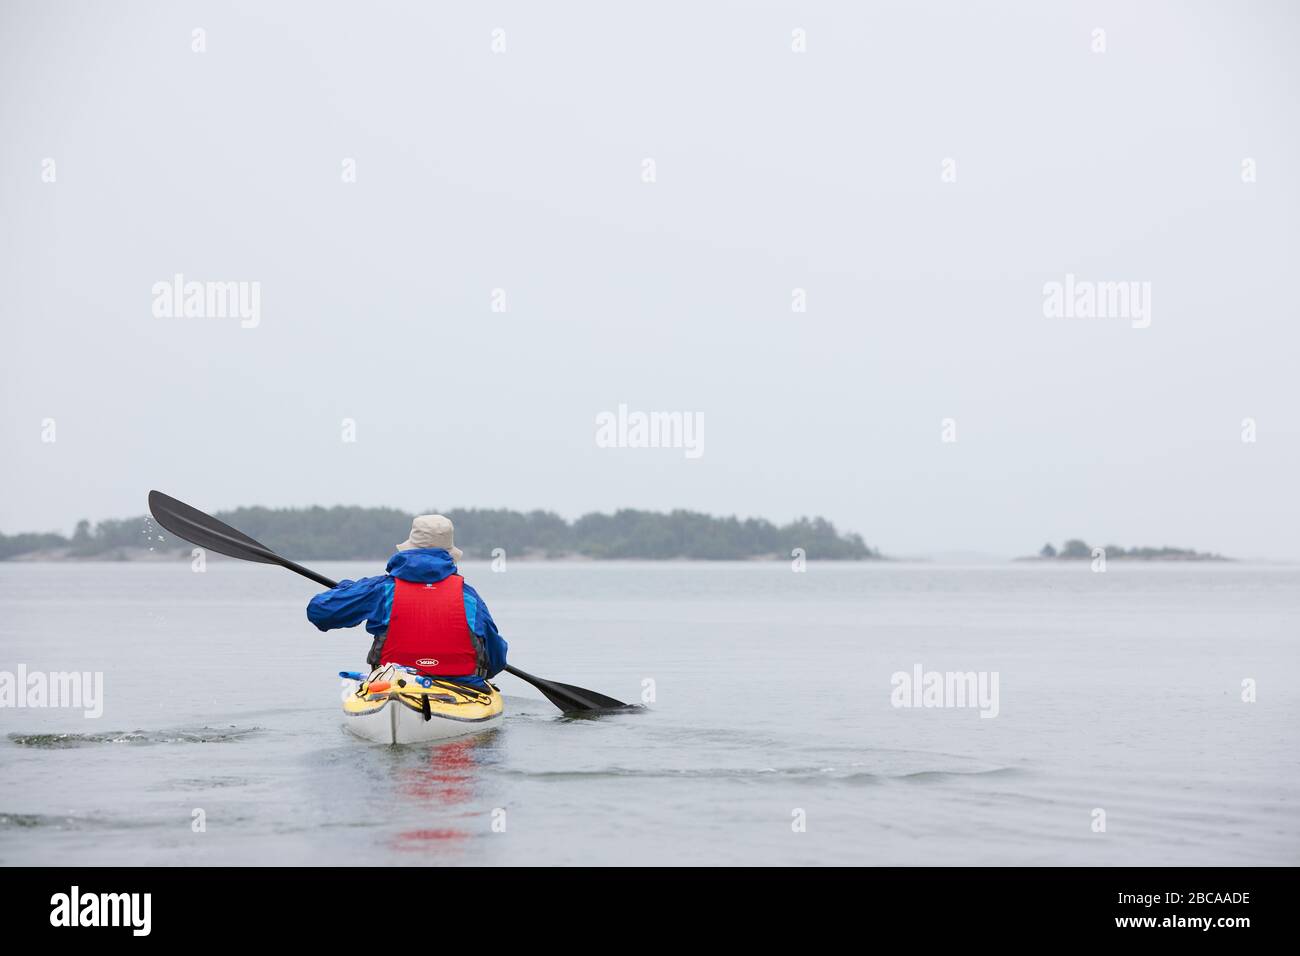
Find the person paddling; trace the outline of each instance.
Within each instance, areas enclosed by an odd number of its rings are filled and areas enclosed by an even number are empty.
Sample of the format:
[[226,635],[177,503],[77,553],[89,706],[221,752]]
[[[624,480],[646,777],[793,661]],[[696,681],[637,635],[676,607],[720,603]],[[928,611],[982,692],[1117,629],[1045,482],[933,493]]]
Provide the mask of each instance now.
[[385,574],[356,581],[342,580],[337,586],[312,598],[306,609],[308,620],[322,631],[351,627],[366,621],[366,630],[375,637],[366,662],[373,668],[394,664],[416,669],[419,673],[481,688],[506,667],[507,643],[500,635],[486,604],[456,570],[463,553],[454,544],[454,524],[443,515],[416,516],[407,540],[397,545],[397,551],[388,561]]

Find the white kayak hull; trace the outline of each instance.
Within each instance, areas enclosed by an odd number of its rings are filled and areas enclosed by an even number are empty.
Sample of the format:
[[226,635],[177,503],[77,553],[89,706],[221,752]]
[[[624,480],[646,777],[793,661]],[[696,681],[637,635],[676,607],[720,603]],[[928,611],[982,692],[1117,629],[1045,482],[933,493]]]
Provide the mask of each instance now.
[[345,714],[345,726],[351,733],[367,741],[384,744],[407,744],[454,738],[486,731],[498,726],[504,721],[504,714],[484,718],[460,719],[453,716],[434,714],[426,721],[421,714],[394,701],[388,701],[380,708],[365,714]]

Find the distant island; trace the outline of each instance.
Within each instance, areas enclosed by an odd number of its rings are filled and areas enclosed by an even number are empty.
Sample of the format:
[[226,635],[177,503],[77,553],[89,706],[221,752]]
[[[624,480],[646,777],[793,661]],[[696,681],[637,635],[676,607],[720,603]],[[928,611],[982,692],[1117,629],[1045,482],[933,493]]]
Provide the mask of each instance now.
[[[503,549],[508,558],[562,559],[723,560],[789,559],[797,548],[810,560],[881,560],[881,553],[867,546],[859,534],[841,533],[825,518],[805,518],[780,526],[762,519],[721,518],[680,509],[667,513],[624,509],[611,514],[589,513],[571,523],[553,512],[538,510],[524,512],[502,509],[454,509],[443,512],[455,523],[457,544],[469,558],[490,559],[495,549]],[[216,517],[282,554],[303,560],[385,560],[408,534],[413,515],[395,508],[317,507],[293,509],[243,508],[216,513]],[[78,523],[71,538],[55,533],[0,534],[0,560],[132,560],[189,555],[193,545],[162,532],[147,515],[138,518]]]
[[[1125,548],[1115,545],[1104,545],[1106,560],[1124,559],[1158,561],[1228,561],[1232,559],[1216,554],[1199,552],[1189,549],[1162,546],[1158,548],[1149,547]],[[1079,539],[1070,539],[1064,543],[1059,552],[1049,541],[1037,555],[1015,559],[1021,561],[1047,561],[1092,559],[1094,547]]]

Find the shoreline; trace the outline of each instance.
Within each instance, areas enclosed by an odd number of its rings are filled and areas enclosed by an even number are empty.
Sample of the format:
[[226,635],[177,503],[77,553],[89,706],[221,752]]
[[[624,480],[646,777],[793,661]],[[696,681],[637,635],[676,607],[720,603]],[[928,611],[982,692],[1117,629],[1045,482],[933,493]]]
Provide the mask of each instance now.
[[[844,559],[807,557],[808,565],[836,566],[909,567],[999,569],[1078,566],[1088,564],[1091,559],[1023,557],[972,561],[911,555],[895,558]],[[660,558],[599,558],[575,554],[553,556],[523,555],[507,557],[507,562],[531,565],[696,565],[788,565],[792,559],[783,556],[707,559],[684,557]],[[57,555],[32,553],[0,559],[0,565],[47,565],[180,564],[193,560],[186,551],[126,556],[115,554],[85,556]],[[1112,558],[1107,562],[1127,565],[1174,566],[1184,565],[1289,567],[1300,564],[1300,558],[1233,558],[1216,556],[1191,558]],[[363,557],[294,557],[298,563],[371,563],[381,570],[384,558]],[[461,563],[466,566],[490,565],[494,558],[466,556]],[[206,560],[211,563],[248,563],[224,555],[208,553]]]

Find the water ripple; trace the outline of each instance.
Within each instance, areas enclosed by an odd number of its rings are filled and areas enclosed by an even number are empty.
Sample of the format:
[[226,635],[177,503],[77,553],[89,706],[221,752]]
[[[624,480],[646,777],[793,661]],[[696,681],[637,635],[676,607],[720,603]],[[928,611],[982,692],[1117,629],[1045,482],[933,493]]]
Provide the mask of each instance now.
[[135,745],[197,743],[219,743],[237,740],[259,733],[263,728],[256,727],[244,728],[237,727],[219,728],[204,727],[196,729],[182,729],[151,731],[120,731],[84,734],[71,733],[51,734],[9,734],[8,739],[16,745],[41,749],[58,749],[88,746],[99,744],[126,744]]

